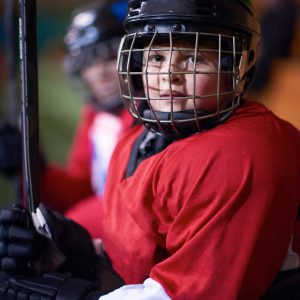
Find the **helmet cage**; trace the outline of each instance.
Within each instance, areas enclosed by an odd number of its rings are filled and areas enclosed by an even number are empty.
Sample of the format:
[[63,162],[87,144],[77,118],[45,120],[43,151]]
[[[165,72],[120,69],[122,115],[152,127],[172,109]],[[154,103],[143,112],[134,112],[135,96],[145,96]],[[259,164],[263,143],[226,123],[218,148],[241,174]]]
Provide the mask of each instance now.
[[[151,131],[170,136],[184,135],[202,131],[215,125],[226,119],[240,103],[240,98],[243,92],[247,73],[250,67],[247,41],[244,37],[231,35],[226,33],[219,34],[206,32],[176,32],[165,27],[158,29],[153,32],[146,32],[132,33],[125,36],[120,43],[117,67],[121,97],[125,105],[133,117],[143,124]],[[217,81],[214,93],[202,95],[197,95],[195,90],[197,76],[205,73],[198,70],[195,62],[191,71],[172,71],[170,62],[167,71],[148,72],[149,52],[156,50],[157,42],[164,41],[164,46],[159,48],[159,51],[165,51],[169,53],[170,60],[175,51],[194,51],[195,55],[202,51],[211,51],[217,53],[218,59],[217,69],[209,74],[217,76]],[[171,81],[171,77],[177,74],[193,77],[193,94],[185,96],[173,96]],[[154,75],[166,75],[169,79],[169,97],[150,97],[148,78]],[[200,110],[196,108],[197,99],[215,99],[215,109],[211,111]],[[189,99],[193,99],[193,110],[177,112],[173,109],[175,101],[185,101]],[[161,101],[166,100],[170,101],[170,112],[166,113],[155,111],[151,102],[156,100]],[[227,91],[220,91],[220,78],[226,74],[229,83]],[[177,40],[188,40],[192,47],[173,47]],[[225,96],[231,99],[229,104],[224,107],[220,98]],[[208,40],[215,46],[213,47],[205,46]]]

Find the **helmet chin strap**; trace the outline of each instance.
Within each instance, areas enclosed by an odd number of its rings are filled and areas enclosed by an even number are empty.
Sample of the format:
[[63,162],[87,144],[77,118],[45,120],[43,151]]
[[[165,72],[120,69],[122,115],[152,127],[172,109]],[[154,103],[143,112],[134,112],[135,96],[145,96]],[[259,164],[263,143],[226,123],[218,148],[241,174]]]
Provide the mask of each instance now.
[[[154,131],[166,136],[171,136],[184,137],[213,128],[227,119],[232,113],[232,111],[221,113],[218,117],[208,118],[202,118],[210,114],[208,111],[202,110],[198,110],[196,111],[198,119],[198,123],[195,119],[195,114],[194,110],[190,110],[175,112],[168,112],[152,111],[149,109],[145,109],[143,112],[143,117],[150,120],[153,120],[153,122],[146,122],[149,124],[144,124],[152,131]],[[160,121],[158,123],[157,119]]]

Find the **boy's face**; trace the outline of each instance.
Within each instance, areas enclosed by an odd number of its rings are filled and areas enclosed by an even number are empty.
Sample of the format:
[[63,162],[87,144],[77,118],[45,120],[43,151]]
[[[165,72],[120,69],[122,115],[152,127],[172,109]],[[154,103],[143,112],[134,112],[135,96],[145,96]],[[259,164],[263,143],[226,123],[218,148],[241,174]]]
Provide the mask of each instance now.
[[225,107],[232,98],[232,95],[220,95],[232,89],[229,82],[228,74],[220,73],[218,77],[218,63],[219,59],[217,51],[209,51],[214,49],[208,45],[204,46],[202,45],[197,48],[207,50],[198,50],[195,56],[195,48],[191,43],[185,42],[176,42],[173,46],[172,55],[166,44],[157,44],[152,46],[148,56],[147,50],[144,53],[143,64],[144,72],[149,75],[143,75],[143,81],[146,95],[150,98],[151,105],[154,111],[167,112],[171,111],[176,112],[196,109],[208,112],[212,112],[216,111],[218,97],[217,94],[219,94],[220,107]]
[[99,59],[98,61],[82,70],[81,75],[84,80],[94,96],[97,100],[99,102],[103,104],[108,104],[112,101],[119,97],[118,83],[117,79],[116,68],[116,59],[111,59],[105,60]]

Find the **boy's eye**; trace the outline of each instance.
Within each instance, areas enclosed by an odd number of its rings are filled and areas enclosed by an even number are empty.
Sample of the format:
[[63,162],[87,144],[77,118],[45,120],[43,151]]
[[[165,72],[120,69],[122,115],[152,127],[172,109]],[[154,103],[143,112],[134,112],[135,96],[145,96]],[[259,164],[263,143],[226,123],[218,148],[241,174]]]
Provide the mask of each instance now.
[[189,63],[194,64],[196,60],[196,64],[201,63],[205,62],[204,61],[204,58],[200,55],[194,56],[196,55],[191,55],[187,57],[188,64]]
[[163,56],[158,54],[154,54],[156,55],[150,55],[149,58],[149,62],[158,63],[162,62],[163,60]]

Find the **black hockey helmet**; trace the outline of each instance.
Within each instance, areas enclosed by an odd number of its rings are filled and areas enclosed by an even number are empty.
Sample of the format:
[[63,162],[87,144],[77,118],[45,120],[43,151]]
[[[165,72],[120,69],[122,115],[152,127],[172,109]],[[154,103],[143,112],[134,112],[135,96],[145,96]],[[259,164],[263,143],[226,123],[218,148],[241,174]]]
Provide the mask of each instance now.
[[[227,118],[240,103],[240,99],[249,83],[256,58],[260,35],[260,27],[250,0],[129,0],[127,15],[125,22],[125,29],[127,33],[120,44],[118,62],[118,74],[122,99],[131,114],[152,131],[167,135],[183,135],[195,133],[214,126]],[[219,85],[214,94],[205,97],[216,97],[216,110],[208,112],[196,110],[195,103],[193,110],[178,112],[171,111],[167,113],[158,112],[153,109],[151,102],[160,99],[151,99],[149,95],[149,87],[143,78],[148,76],[147,68],[150,50],[154,48],[158,41],[163,41],[169,45],[164,50],[171,54],[175,51],[173,47],[173,41],[189,40],[192,44],[195,52],[203,50],[200,41],[205,42],[209,41],[215,45],[213,51],[217,52],[219,57],[218,66],[215,75],[220,76],[221,73],[227,73],[230,78],[231,85],[228,93],[232,99],[230,105],[225,108],[220,105]],[[170,102],[184,100],[180,97],[172,96],[172,89],[170,84]],[[195,94],[187,97],[195,102],[199,97]],[[193,73],[196,77],[198,73],[194,65]],[[169,71],[169,78],[173,76],[175,72]],[[156,75],[163,75],[159,71]],[[179,49],[184,52],[187,49]]]
[[109,59],[116,58],[119,42],[124,33],[123,22],[126,12],[126,5],[125,1],[119,0],[103,0],[88,5],[76,10],[72,15],[70,25],[64,38],[64,42],[68,52],[64,62],[65,72],[73,76],[79,76],[81,70],[94,62],[96,58]]

